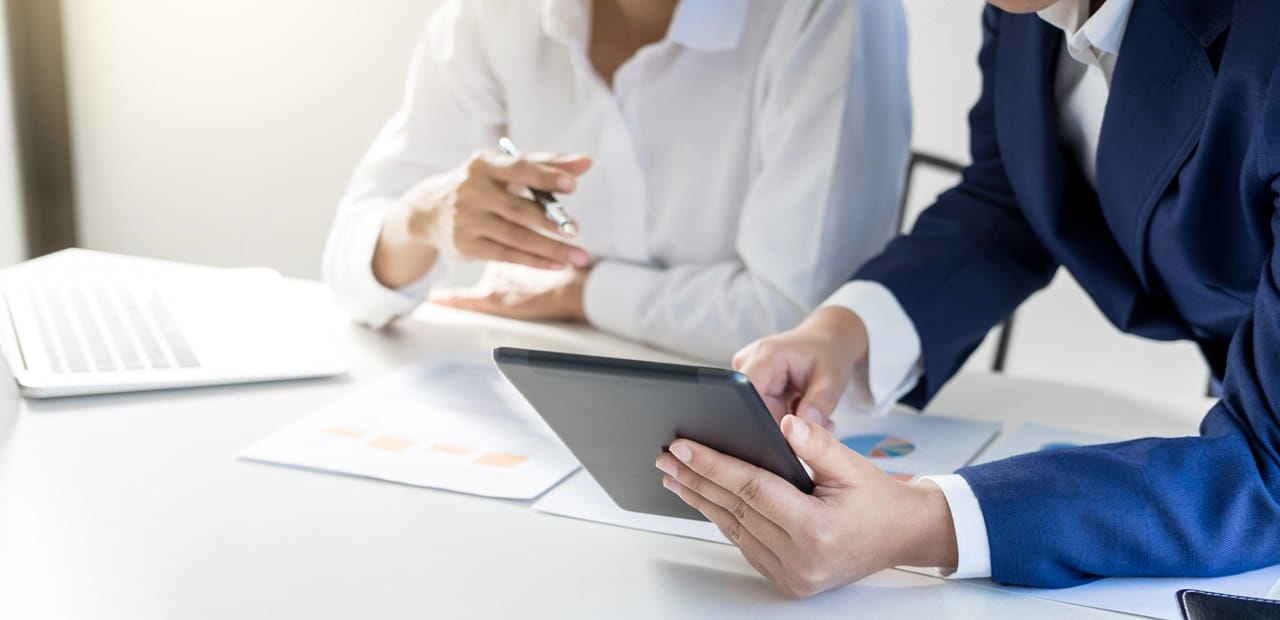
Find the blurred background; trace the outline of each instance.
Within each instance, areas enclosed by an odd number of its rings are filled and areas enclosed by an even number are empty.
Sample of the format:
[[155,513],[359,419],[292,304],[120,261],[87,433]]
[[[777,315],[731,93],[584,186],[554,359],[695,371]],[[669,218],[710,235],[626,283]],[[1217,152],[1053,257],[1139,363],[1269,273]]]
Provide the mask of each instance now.
[[[265,265],[293,277],[318,278],[324,237],[349,172],[398,102],[414,40],[438,2],[432,0],[5,0],[0,87],[0,266],[69,246],[224,266]],[[1034,297],[1016,316],[1003,368],[1011,374],[1080,383],[1147,396],[1203,395],[1208,374],[1193,345],[1147,342],[1120,334],[1107,323],[1070,277],[1061,273],[1052,286]],[[981,0],[908,0],[915,150],[960,163],[968,162],[966,112],[978,95]],[[917,166],[909,193],[907,221],[958,177],[941,167]],[[970,362],[970,370],[989,370],[995,351],[993,337]]]

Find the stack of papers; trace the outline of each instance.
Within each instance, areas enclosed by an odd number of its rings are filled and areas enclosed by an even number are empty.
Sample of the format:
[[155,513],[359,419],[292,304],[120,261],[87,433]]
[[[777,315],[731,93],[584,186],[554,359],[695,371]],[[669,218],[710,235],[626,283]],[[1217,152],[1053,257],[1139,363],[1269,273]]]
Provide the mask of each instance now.
[[617,506],[604,490],[587,471],[581,470],[557,486],[532,506],[534,510],[545,513],[608,524],[634,529],[668,534],[728,544],[730,543],[711,522],[627,511]]
[[240,458],[316,469],[499,498],[528,499],[538,496],[579,467],[577,461],[521,396],[501,376],[491,362],[423,362],[398,371],[241,450]]

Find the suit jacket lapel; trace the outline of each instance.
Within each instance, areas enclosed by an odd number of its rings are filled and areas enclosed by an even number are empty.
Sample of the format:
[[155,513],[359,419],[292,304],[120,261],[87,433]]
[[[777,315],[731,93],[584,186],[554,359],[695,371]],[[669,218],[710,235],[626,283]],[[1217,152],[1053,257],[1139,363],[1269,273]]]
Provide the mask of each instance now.
[[1102,128],[1097,159],[1097,191],[1110,228],[1145,289],[1149,289],[1146,253],[1146,228],[1156,204],[1198,142],[1213,86],[1214,72],[1204,49],[1229,22],[1230,2],[1203,2],[1196,0],[1135,0],[1113,77]]

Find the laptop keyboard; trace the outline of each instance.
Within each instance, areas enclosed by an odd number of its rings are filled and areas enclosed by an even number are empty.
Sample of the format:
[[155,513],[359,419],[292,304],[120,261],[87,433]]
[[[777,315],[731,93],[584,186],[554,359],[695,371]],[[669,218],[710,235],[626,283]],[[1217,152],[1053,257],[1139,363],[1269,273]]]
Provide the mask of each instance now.
[[[115,372],[153,369],[200,368],[200,363],[164,301],[156,291],[121,287],[80,287],[76,288],[33,288],[20,293],[29,295],[51,370],[56,373]],[[22,347],[34,346],[31,342],[22,339]]]

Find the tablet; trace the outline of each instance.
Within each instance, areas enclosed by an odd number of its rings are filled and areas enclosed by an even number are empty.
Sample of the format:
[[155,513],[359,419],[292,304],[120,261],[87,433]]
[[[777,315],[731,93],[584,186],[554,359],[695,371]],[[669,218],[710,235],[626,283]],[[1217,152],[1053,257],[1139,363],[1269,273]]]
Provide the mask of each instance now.
[[751,383],[743,374],[728,370],[502,347],[493,351],[499,370],[530,403],[619,507],[630,511],[702,520],[707,519],[661,485],[662,474],[653,463],[675,438],[687,438],[773,472],[806,493],[812,493],[813,483]]

